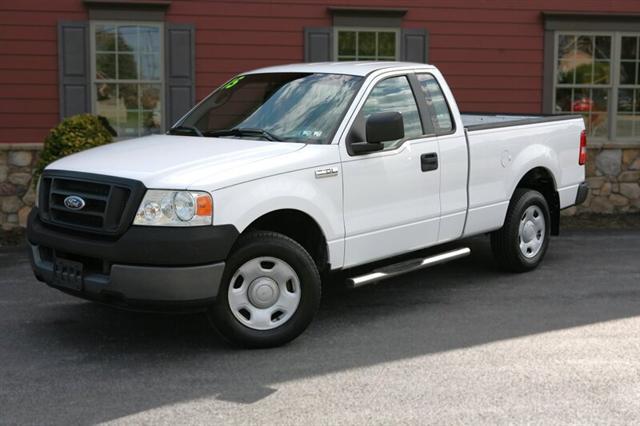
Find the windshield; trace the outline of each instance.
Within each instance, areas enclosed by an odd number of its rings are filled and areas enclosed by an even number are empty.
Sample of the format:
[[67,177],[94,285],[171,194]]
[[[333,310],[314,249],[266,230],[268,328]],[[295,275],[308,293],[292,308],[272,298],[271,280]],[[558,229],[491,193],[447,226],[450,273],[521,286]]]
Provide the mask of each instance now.
[[259,138],[274,140],[324,144],[330,143],[340,122],[362,81],[362,77],[333,74],[287,73],[245,74],[234,78],[214,92],[172,129],[172,133],[180,132],[200,136],[214,136]]

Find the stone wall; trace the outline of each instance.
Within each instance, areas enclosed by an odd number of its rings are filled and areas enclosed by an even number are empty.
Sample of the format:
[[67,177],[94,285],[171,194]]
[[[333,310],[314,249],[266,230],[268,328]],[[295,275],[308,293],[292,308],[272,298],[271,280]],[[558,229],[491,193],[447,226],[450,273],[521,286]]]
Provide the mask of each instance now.
[[[583,205],[564,210],[563,215],[572,215],[586,213],[611,214],[615,213],[640,212],[640,147],[638,148],[588,148],[587,177],[590,187],[589,196]],[[6,231],[25,225],[28,214],[35,201],[35,186],[32,182],[32,172],[43,144],[0,144],[0,228]]]
[[638,148],[589,148],[588,153],[586,173],[590,188],[589,195],[585,203],[575,208],[567,209],[562,213],[569,215],[584,213],[594,213],[603,214],[640,212],[640,147]]
[[0,226],[2,230],[9,231],[20,226],[24,227],[29,212],[35,201],[35,186],[32,182],[32,171],[38,159],[42,144],[0,144]]

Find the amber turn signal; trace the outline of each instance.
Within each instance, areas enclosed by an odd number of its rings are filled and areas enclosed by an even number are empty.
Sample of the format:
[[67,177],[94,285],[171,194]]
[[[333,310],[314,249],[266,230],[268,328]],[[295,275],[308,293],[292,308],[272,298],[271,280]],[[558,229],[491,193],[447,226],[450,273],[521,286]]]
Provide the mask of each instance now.
[[196,216],[212,216],[213,212],[213,206],[211,197],[208,195],[199,195],[196,200]]

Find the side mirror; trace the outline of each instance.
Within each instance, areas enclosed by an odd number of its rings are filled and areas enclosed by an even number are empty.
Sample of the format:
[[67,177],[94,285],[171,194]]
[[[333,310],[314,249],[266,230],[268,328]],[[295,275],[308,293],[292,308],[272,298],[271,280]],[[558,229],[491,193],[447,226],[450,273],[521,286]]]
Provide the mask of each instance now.
[[382,142],[398,140],[404,138],[404,126],[402,114],[398,112],[381,112],[372,114],[366,121],[366,141],[370,144],[378,144]]

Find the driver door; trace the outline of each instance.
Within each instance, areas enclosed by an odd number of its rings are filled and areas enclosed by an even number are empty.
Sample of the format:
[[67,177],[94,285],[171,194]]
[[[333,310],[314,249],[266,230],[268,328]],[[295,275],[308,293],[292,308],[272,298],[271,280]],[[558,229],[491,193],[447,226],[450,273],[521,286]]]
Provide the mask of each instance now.
[[438,143],[424,111],[419,110],[409,77],[405,74],[381,78],[375,82],[367,96],[352,126],[362,126],[371,114],[381,112],[401,112],[403,119],[405,137],[399,140],[384,142],[384,148],[380,151],[359,155],[349,153],[348,140],[343,140],[341,150],[344,194],[345,249],[344,268],[422,248],[435,244],[438,238],[440,215],[440,171],[438,165]]

